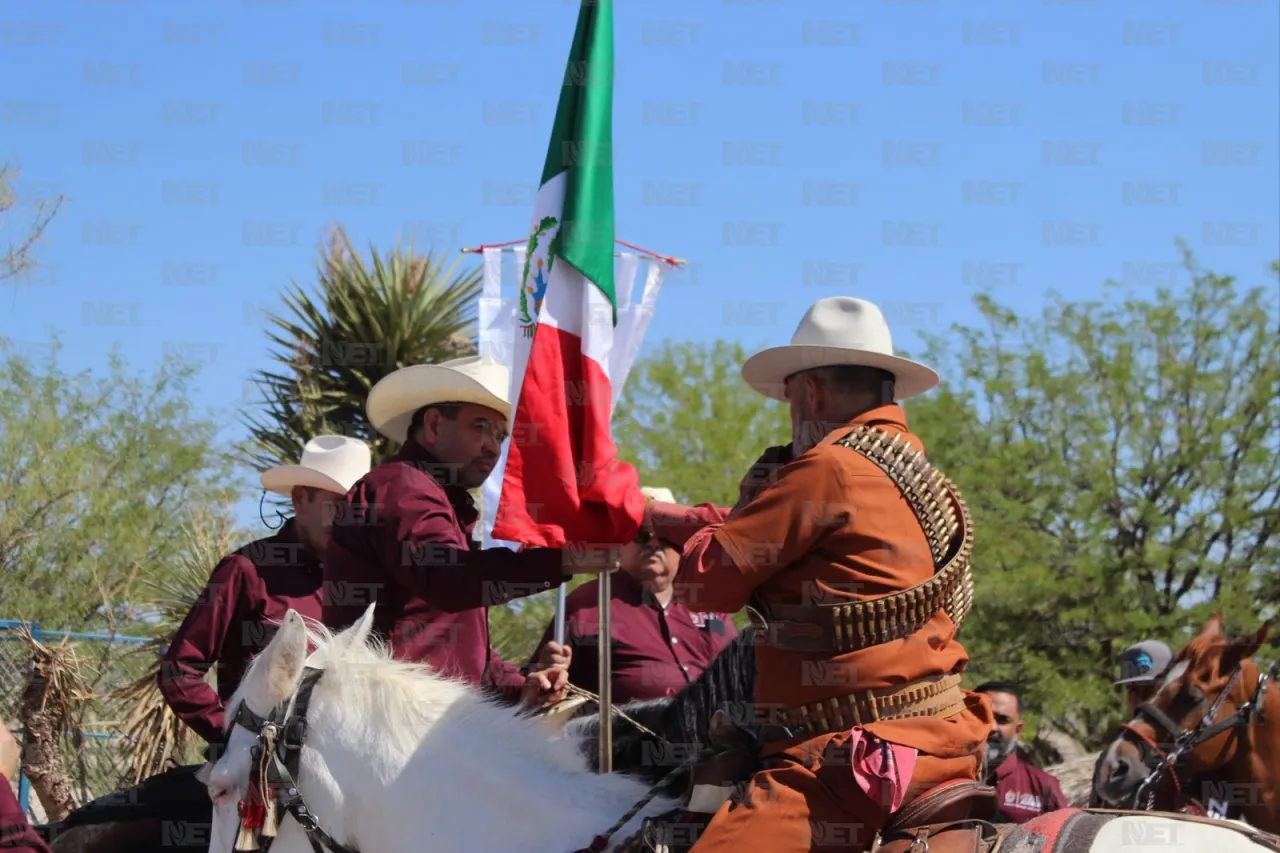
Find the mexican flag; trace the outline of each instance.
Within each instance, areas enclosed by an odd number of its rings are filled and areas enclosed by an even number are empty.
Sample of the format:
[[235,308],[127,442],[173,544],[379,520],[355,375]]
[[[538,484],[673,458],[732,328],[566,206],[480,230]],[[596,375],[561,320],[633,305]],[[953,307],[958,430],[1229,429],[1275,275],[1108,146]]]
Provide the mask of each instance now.
[[636,536],[644,511],[635,468],[619,461],[611,436],[612,386],[608,368],[617,318],[614,272],[614,206],[612,158],[613,25],[611,0],[583,0],[580,11],[534,211],[525,266],[520,272],[520,324],[531,341],[523,374],[513,377],[513,394],[517,402],[492,537],[539,547],[589,547],[626,543]]

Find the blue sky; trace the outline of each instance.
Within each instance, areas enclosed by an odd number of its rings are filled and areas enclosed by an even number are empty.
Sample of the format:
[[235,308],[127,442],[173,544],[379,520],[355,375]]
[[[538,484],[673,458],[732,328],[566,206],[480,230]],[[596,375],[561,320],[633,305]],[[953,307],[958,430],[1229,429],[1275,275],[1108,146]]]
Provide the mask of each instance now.
[[[1019,311],[1036,312],[1049,289],[1091,298],[1110,277],[1137,291],[1177,283],[1175,238],[1186,238],[1207,266],[1265,284],[1267,263],[1280,255],[1278,5],[1260,0],[1172,0],[1168,2],[961,2],[770,0],[622,0],[616,3],[615,157],[618,237],[692,262],[667,280],[646,342],[727,337],[751,347],[785,342],[807,305],[824,295],[855,294],[881,303],[901,348],[918,349],[917,332],[974,320],[970,297],[986,285]],[[68,368],[94,367],[114,344],[137,366],[152,366],[168,348],[205,361],[198,398],[237,433],[235,410],[268,350],[262,313],[292,279],[309,280],[323,227],[340,221],[359,244],[388,248],[402,235],[443,252],[525,236],[577,10],[576,2],[209,0],[199,3],[10,1],[0,17],[1,156],[24,170],[15,190],[25,202],[61,193],[68,197],[40,252],[45,269],[21,285],[0,287],[0,334],[35,352],[57,329]],[[245,503],[244,520],[256,519],[256,498]]]

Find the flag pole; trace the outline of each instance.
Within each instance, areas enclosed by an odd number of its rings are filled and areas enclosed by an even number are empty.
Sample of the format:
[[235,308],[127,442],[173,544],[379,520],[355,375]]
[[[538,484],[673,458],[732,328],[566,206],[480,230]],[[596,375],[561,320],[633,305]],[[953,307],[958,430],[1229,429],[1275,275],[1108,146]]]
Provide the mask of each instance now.
[[554,641],[560,645],[565,645],[565,624],[566,602],[567,594],[566,589],[566,585],[562,583],[557,590],[557,598],[555,611],[554,632]]
[[599,729],[599,774],[612,773],[612,698],[611,663],[611,572],[603,572],[598,577],[598,606],[599,622],[598,645]]

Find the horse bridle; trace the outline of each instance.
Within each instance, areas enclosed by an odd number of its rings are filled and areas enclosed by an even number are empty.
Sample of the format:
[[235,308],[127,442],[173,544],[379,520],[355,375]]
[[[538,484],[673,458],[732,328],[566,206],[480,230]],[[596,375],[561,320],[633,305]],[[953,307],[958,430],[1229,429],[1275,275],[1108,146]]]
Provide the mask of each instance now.
[[237,840],[236,851],[269,851],[276,834],[274,826],[266,820],[273,806],[289,813],[305,832],[314,852],[360,853],[338,842],[321,828],[304,801],[296,781],[307,725],[306,715],[314,687],[324,673],[322,669],[305,667],[295,694],[273,708],[266,718],[256,715],[242,700],[233,721],[255,735],[258,739],[251,751],[252,768],[247,797],[238,804],[241,834],[251,833],[253,846],[241,848]]
[[[1153,810],[1156,786],[1164,774],[1168,772],[1179,795],[1185,797],[1178,771],[1192,751],[1225,731],[1251,725],[1261,713],[1269,682],[1275,675],[1278,664],[1273,665],[1269,671],[1259,671],[1259,680],[1252,696],[1238,707],[1233,715],[1217,723],[1212,722],[1243,672],[1245,661],[1241,661],[1206,713],[1192,729],[1183,729],[1166,714],[1148,701],[1138,706],[1134,720],[1121,725],[1121,729],[1139,742],[1143,767],[1150,772],[1134,792],[1133,807],[1148,810]],[[1173,748],[1166,753],[1156,740],[1135,729],[1133,724],[1139,718],[1145,718],[1158,730],[1173,737]]]

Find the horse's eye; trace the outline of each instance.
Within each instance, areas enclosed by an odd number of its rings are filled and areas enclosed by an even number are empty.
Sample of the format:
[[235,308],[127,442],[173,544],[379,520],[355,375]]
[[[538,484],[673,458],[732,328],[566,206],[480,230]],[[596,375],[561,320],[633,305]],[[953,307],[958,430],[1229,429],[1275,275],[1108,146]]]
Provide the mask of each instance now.
[[218,784],[210,787],[210,796],[215,805],[221,805],[230,799],[234,794],[234,789],[232,785]]

